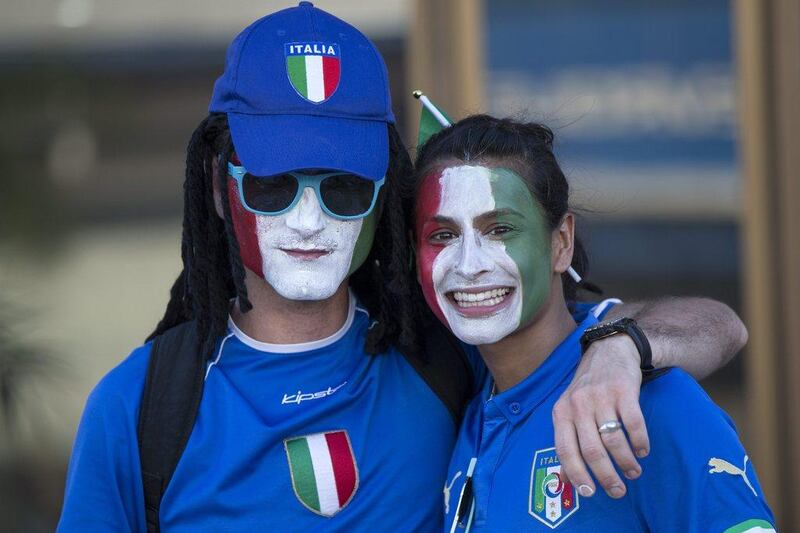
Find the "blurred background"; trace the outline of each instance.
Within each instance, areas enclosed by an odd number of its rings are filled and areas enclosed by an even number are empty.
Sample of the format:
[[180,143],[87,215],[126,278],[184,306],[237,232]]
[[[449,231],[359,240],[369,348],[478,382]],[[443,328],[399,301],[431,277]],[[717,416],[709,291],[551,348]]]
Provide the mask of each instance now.
[[[794,0],[607,0],[381,0],[320,0],[317,5],[358,26],[374,40],[387,61],[400,129],[412,146],[420,109],[409,93],[418,87],[456,118],[481,111],[542,121],[556,130],[558,155],[574,187],[574,201],[583,211],[582,229],[592,262],[591,279],[611,294],[628,300],[669,294],[710,296],[729,304],[747,320],[751,342],[735,361],[702,384],[736,421],[783,531],[800,528],[800,501],[794,482],[800,474],[800,394],[794,385],[800,378],[800,217],[797,213],[800,123],[800,4]],[[193,130],[206,113],[213,82],[222,70],[227,43],[249,22],[292,3],[272,0],[192,1],[0,0],[0,397],[0,531],[51,531],[59,516],[67,460],[83,404],[93,385],[145,338],[162,314],[172,280],[178,274],[184,149]]]

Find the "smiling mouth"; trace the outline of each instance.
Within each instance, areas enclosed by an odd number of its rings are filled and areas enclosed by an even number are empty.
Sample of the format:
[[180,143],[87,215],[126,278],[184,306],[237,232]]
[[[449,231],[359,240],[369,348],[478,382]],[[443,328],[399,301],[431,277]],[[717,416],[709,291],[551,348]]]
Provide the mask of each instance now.
[[504,303],[514,291],[514,287],[501,287],[495,288],[474,291],[476,290],[464,291],[452,291],[447,294],[448,299],[459,309],[478,308],[493,308]]

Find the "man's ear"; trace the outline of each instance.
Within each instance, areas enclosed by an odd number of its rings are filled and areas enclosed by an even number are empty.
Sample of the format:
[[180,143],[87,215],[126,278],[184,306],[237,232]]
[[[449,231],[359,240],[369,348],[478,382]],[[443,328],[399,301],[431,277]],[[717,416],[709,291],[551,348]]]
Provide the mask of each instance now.
[[215,157],[212,161],[212,183],[214,203],[217,214],[220,218],[224,218],[223,203],[222,205],[223,197],[223,193],[220,189],[219,168],[219,160]]
[[562,219],[558,227],[552,233],[552,260],[552,268],[555,273],[561,274],[565,272],[571,264],[574,251],[574,241],[575,219],[574,215],[568,212]]

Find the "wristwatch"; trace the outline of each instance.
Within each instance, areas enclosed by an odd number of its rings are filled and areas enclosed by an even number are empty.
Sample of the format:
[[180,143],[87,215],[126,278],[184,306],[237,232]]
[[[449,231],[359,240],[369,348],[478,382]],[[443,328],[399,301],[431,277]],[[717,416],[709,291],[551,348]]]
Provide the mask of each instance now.
[[648,375],[654,372],[655,370],[652,364],[652,353],[649,341],[644,333],[633,318],[623,317],[613,321],[600,323],[590,328],[586,329],[580,339],[581,350],[583,355],[591,343],[601,339],[620,334],[628,335],[634,343],[640,355],[640,367],[643,375]]

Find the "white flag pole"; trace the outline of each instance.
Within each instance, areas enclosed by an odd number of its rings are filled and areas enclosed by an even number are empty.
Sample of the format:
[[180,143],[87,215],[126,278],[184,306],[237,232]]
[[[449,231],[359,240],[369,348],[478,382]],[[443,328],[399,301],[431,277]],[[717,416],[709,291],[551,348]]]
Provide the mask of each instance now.
[[425,107],[436,119],[442,127],[448,127],[452,125],[447,119],[420,90],[415,90],[412,94],[416,99],[420,100]]

